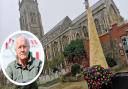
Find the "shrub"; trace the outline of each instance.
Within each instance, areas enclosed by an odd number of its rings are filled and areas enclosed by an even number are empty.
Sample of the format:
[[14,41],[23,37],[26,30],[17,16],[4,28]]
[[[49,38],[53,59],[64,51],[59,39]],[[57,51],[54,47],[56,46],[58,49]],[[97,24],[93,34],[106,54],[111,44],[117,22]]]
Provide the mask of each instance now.
[[76,74],[80,73],[80,69],[81,71],[80,66],[79,64],[73,64],[71,67],[71,71],[73,76],[76,76]]

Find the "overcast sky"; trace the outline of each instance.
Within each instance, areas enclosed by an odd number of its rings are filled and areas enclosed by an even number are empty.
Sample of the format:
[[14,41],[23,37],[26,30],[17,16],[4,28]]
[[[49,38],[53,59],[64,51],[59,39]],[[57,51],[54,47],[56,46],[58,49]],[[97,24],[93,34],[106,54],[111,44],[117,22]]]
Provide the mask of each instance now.
[[[41,14],[43,27],[44,29],[44,33],[48,32],[48,31],[53,27],[66,16],[69,16],[72,20],[81,14],[85,10],[84,5],[84,0],[37,0],[39,5],[39,10]],[[0,18],[0,45],[2,44],[5,39],[6,39],[8,35],[18,30],[20,30],[19,21],[19,14],[18,1],[20,0],[0,0]],[[128,0],[114,0],[114,1],[118,8],[122,16],[126,19],[128,19],[128,10],[127,8]],[[99,0],[91,0],[91,5],[97,2]]]

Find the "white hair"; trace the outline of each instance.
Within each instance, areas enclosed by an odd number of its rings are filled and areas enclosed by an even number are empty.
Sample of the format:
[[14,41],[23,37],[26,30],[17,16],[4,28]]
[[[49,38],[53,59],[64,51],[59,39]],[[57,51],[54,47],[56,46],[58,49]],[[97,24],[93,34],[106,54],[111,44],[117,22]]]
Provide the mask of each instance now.
[[15,48],[16,46],[17,43],[16,43],[19,38],[21,38],[25,40],[27,44],[27,45],[30,49],[30,44],[28,39],[25,35],[21,34],[23,35],[18,35],[15,41]]

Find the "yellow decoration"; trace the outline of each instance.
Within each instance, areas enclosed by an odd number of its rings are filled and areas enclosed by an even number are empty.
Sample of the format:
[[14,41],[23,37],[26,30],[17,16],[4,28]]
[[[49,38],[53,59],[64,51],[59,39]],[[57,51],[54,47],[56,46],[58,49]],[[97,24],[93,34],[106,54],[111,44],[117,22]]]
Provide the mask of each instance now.
[[90,54],[89,52],[90,56],[90,66],[99,65],[100,65],[106,69],[108,68],[108,65],[105,58],[101,44],[97,33],[96,28],[92,14],[91,8],[89,6],[87,9],[88,26],[89,40],[89,44],[90,52],[89,50]]

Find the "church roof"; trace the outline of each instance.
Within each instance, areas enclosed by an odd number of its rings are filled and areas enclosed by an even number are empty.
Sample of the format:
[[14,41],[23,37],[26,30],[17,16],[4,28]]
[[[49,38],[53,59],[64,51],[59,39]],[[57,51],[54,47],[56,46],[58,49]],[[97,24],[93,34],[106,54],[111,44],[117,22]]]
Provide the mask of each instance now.
[[56,28],[62,25],[63,25],[63,24],[67,18],[68,19],[71,20],[67,15],[66,17],[62,19],[59,23],[54,26],[51,30],[56,30]]
[[59,26],[60,27],[61,25],[62,27],[65,22],[67,18],[70,22],[72,20],[67,16],[64,18],[58,23],[48,32],[44,35],[48,35],[54,31],[58,30]]
[[[72,20],[67,16],[64,18],[50,30],[50,31],[45,34],[45,36],[49,35],[51,33],[56,30],[61,26],[63,26],[63,24],[65,21],[67,19]],[[98,2],[91,7],[93,11],[98,7],[105,3],[107,1],[105,0],[99,0]],[[85,12],[87,11],[84,12],[73,20],[72,23],[73,24],[74,24],[84,17],[85,17],[87,13]]]
[[[98,7],[102,5],[103,3],[104,5],[106,0],[99,0],[97,3],[92,6],[91,5],[92,11],[93,11]],[[73,20],[72,23],[73,24],[74,24],[87,15],[87,12],[86,11],[84,12]]]

